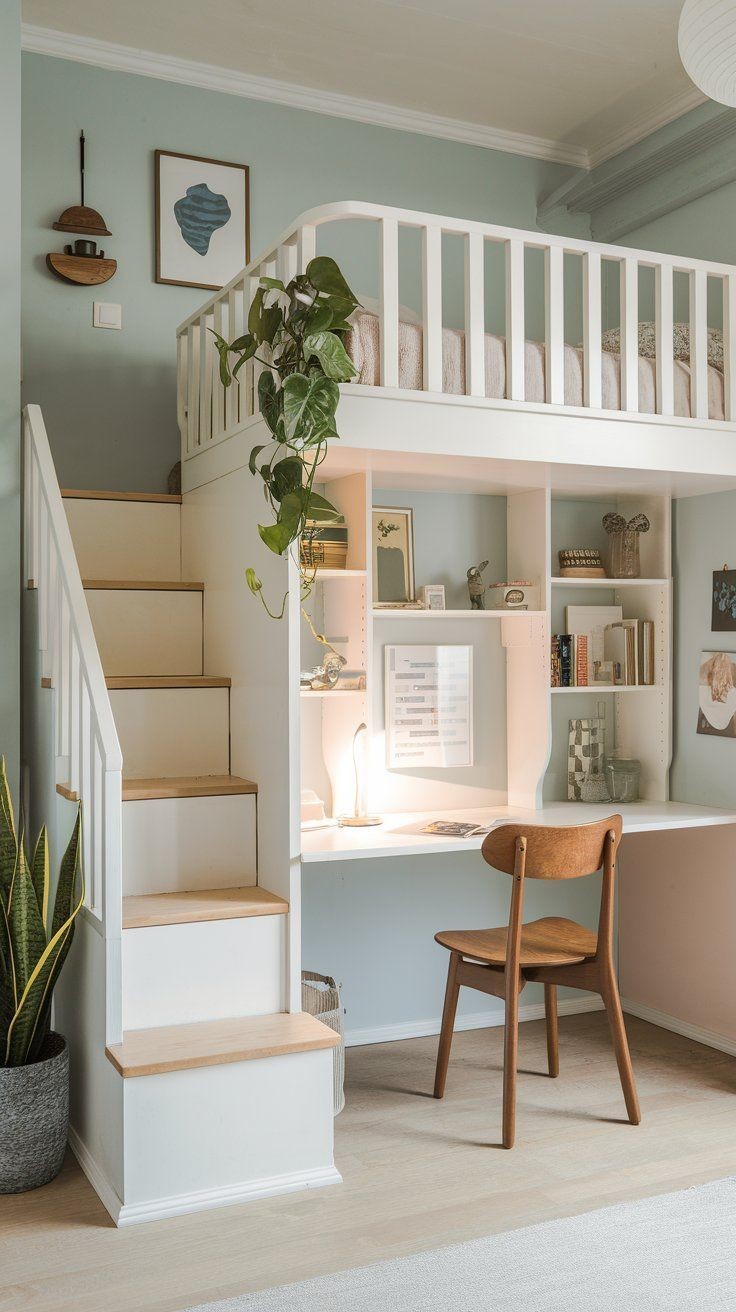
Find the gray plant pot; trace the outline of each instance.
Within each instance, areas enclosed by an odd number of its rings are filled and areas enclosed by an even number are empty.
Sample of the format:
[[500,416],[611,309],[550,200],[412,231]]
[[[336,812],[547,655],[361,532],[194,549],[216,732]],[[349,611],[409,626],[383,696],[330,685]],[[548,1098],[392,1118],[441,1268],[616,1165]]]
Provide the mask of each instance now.
[[39,1061],[27,1066],[0,1069],[0,1194],[21,1192],[39,1187],[51,1181],[60,1171],[64,1157],[68,1133],[69,1105],[69,1059],[66,1041],[61,1035],[51,1032],[47,1037]]

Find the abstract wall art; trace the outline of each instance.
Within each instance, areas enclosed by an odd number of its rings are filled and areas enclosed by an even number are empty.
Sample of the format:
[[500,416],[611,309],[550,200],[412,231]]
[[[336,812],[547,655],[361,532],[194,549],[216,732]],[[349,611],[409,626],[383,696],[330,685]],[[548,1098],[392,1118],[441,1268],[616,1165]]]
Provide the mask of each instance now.
[[706,651],[701,653],[699,672],[699,703],[697,729],[699,734],[736,738],[736,655],[729,652]]
[[157,150],[155,154],[156,218],[156,282],[218,290],[231,280],[249,262],[249,168],[245,165]]

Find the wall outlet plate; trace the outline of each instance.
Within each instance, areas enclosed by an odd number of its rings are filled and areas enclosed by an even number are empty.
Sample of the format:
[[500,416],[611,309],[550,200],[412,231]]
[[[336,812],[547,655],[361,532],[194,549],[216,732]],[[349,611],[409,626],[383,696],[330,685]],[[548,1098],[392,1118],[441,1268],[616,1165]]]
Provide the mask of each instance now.
[[94,301],[93,306],[93,327],[122,330],[122,306],[119,304]]

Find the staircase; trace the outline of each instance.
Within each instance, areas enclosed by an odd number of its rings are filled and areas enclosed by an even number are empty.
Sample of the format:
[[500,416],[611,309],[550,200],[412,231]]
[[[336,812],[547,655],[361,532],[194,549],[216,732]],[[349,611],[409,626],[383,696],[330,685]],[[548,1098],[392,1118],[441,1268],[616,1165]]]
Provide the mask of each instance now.
[[[207,601],[204,583],[181,578],[181,497],[64,490],[62,497],[122,754],[122,911],[118,977],[122,983],[122,1039],[106,1026],[107,1075],[87,1042],[94,1023],[79,1016],[79,1033],[69,1035],[77,1087],[72,1100],[73,1148],[116,1222],[123,1224],[340,1180],[332,1162],[332,1050],[338,1036],[312,1016],[286,1011],[288,901],[258,884],[258,785],[230,772],[230,680],[227,671],[204,672]],[[87,993],[94,975],[94,941],[75,943],[68,987],[80,987],[73,973],[82,972]],[[75,803],[79,788],[62,778],[56,792]],[[74,1030],[68,1003],[61,1000],[62,1028]],[[54,677],[44,676],[41,685],[54,697]]]

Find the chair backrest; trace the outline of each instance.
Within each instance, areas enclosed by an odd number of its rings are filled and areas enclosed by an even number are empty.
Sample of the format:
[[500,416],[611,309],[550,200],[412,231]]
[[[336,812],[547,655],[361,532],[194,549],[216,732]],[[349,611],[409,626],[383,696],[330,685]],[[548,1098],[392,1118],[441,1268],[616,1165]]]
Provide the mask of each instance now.
[[528,878],[557,880],[581,877],[598,871],[604,863],[608,833],[614,834],[613,848],[617,848],[622,829],[622,817],[616,813],[607,818],[593,823],[574,826],[540,826],[516,823],[500,826],[489,833],[483,842],[482,853],[485,860],[497,870],[510,874],[515,874],[520,839],[524,849],[523,874]]

